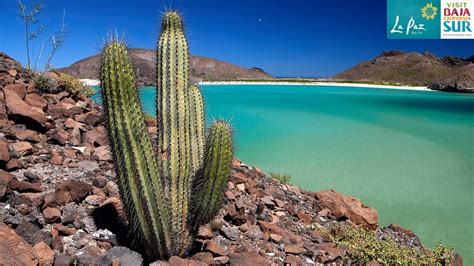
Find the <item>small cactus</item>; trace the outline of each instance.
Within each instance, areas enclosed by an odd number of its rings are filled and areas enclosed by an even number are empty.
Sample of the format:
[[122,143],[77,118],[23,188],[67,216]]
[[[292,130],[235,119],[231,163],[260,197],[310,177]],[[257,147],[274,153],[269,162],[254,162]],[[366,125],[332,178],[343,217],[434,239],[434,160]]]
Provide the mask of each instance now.
[[107,44],[103,52],[100,74],[104,107],[110,143],[122,199],[125,205],[131,233],[141,241],[150,259],[165,259],[174,255],[183,255],[187,249],[194,233],[200,225],[210,220],[220,208],[230,172],[233,150],[233,145],[230,125],[223,121],[217,121],[211,127],[206,138],[204,130],[204,109],[202,96],[197,86],[189,86],[189,52],[180,15],[175,12],[166,12],[163,17],[161,35],[158,43],[157,54],[157,151],[153,150],[139,102],[135,77],[130,59],[125,45],[121,41],[113,40]]

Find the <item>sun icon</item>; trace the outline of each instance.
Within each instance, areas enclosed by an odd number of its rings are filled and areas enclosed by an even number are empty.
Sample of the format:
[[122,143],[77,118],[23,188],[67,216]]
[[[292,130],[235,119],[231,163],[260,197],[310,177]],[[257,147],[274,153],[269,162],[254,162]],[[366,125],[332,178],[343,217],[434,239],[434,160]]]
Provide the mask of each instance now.
[[434,19],[437,14],[438,8],[432,5],[434,4],[430,3],[421,9],[422,13],[422,17],[428,20],[433,19]]

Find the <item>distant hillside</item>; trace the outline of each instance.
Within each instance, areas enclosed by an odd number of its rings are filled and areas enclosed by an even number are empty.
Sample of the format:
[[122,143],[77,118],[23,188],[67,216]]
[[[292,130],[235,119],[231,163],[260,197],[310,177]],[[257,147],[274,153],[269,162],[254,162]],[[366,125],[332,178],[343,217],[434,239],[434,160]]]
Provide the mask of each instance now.
[[[255,80],[256,79],[269,79],[273,77],[266,73],[261,69],[257,68],[248,69],[214,59],[198,56],[191,56],[191,81],[196,82],[202,80],[224,80],[247,79]],[[155,51],[146,49],[137,49],[133,48],[129,50],[131,59],[136,71],[139,85],[154,85],[155,81]],[[79,78],[98,79],[98,72],[100,65],[100,55],[95,55],[79,61],[66,68],[59,69],[59,71],[73,76]]]
[[455,91],[465,91],[474,88],[474,55],[467,59],[452,57],[444,57],[440,58],[428,52],[423,53],[413,52],[408,53],[400,51],[386,51],[372,60],[363,62],[345,71],[334,76],[334,79],[342,80],[399,83],[413,85],[428,86],[432,89],[438,90]]

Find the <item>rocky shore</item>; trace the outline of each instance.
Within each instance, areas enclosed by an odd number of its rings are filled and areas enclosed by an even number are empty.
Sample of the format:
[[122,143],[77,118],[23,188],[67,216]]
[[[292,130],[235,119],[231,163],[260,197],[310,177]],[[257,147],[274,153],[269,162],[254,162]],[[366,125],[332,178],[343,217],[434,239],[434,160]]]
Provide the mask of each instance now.
[[[147,265],[198,265],[219,264],[242,265],[319,265],[323,264],[344,265],[352,263],[352,250],[338,245],[328,232],[337,225],[366,228],[375,232],[379,239],[391,238],[401,245],[418,250],[425,250],[415,233],[397,226],[379,227],[377,210],[366,206],[358,199],[332,191],[306,192],[297,187],[268,178],[263,172],[235,159],[223,206],[216,218],[201,227],[186,258],[173,257],[166,261],[146,261],[126,233],[126,217],[123,213],[100,106],[87,97],[71,95],[67,92],[43,93],[37,90],[29,74],[17,62],[0,52],[0,265]],[[462,258],[456,254],[454,263],[462,266]],[[151,122],[149,128],[150,133],[157,130]],[[372,261],[370,265],[378,265],[378,261]]]

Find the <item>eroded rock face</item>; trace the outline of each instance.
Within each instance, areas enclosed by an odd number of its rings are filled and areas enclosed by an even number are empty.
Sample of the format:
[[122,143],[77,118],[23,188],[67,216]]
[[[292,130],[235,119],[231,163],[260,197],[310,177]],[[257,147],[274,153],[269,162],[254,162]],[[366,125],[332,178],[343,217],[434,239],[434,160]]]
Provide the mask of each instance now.
[[356,224],[365,226],[369,228],[374,229],[377,225],[378,218],[378,214],[376,210],[364,205],[359,199],[346,195],[340,194],[333,190],[326,190],[315,193],[315,198],[316,198],[318,207],[322,210],[322,209],[326,208],[338,219],[348,219]]
[[0,237],[1,241],[0,248],[0,265],[18,265],[33,266],[37,265],[37,260],[33,250],[32,246],[19,236],[18,236],[14,230],[10,228],[2,222],[0,222]]

